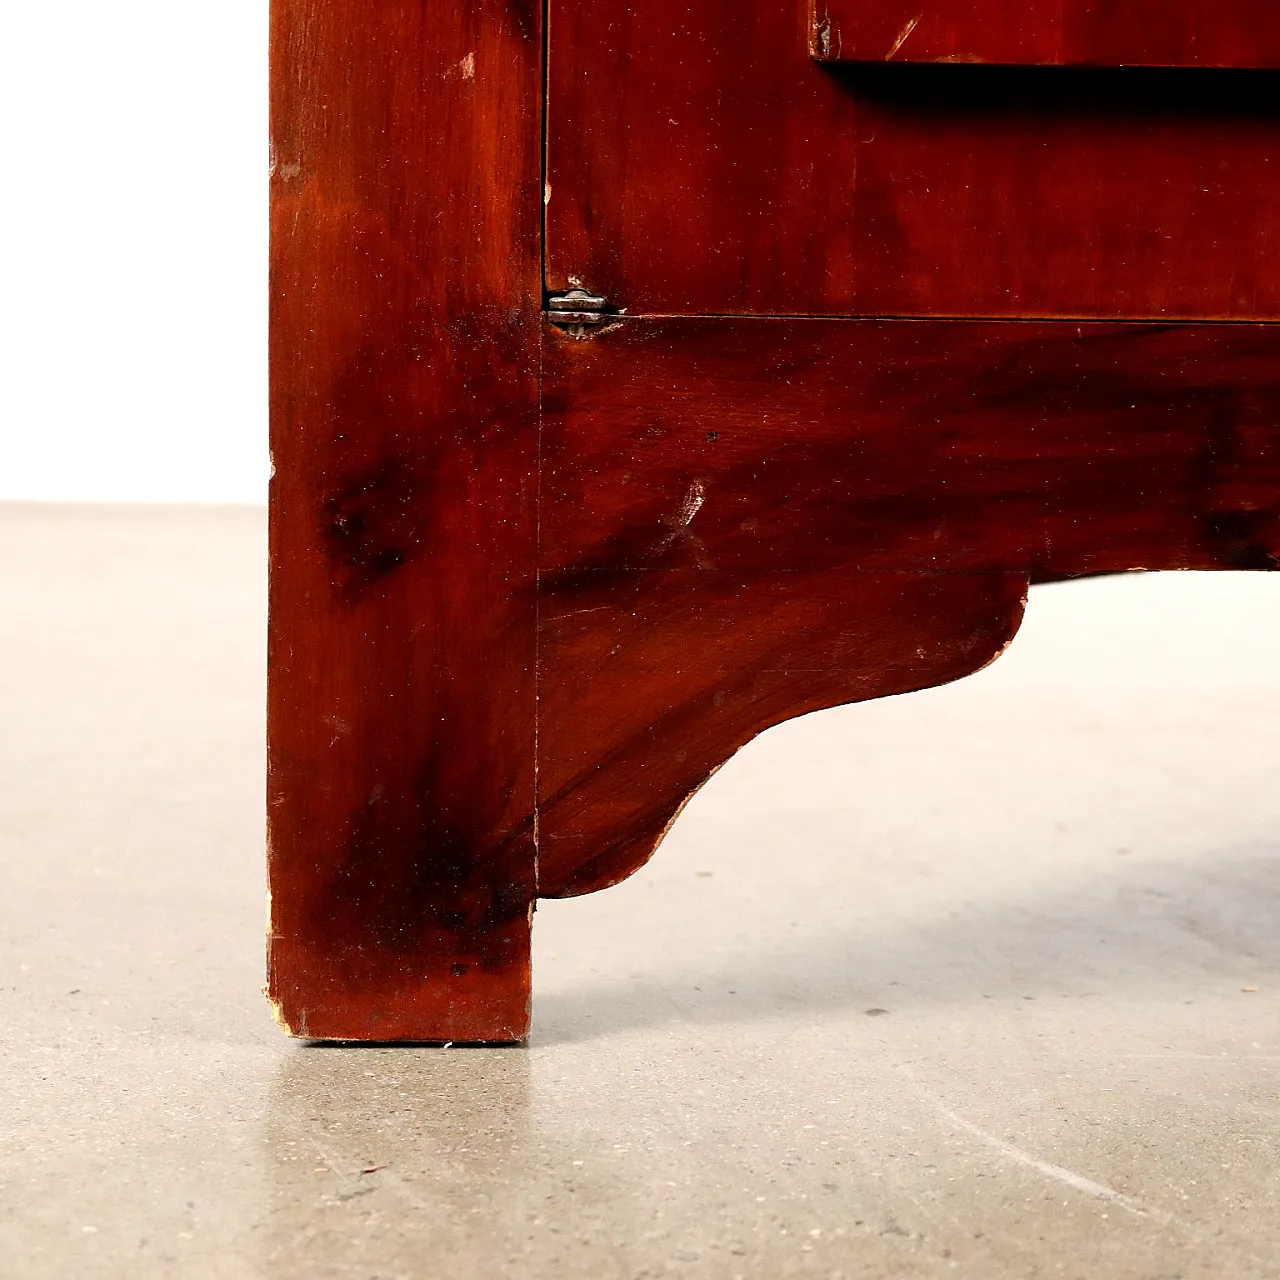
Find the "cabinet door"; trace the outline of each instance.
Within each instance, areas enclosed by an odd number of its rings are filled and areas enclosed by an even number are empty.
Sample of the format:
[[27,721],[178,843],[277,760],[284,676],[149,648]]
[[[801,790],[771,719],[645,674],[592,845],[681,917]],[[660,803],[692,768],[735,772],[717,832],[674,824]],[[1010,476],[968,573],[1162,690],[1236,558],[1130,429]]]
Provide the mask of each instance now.
[[[840,20],[832,56],[859,57],[858,31],[891,14],[877,39],[904,14],[888,0],[831,0],[820,17],[806,0],[650,0],[642,5],[596,5],[550,0],[545,269],[552,291],[580,284],[634,314],[764,314],[1217,319],[1270,319],[1280,314],[1280,71],[1248,69],[1247,62],[1275,63],[1277,0],[1252,0],[1256,39],[1238,33],[1246,0],[1168,0],[1146,57],[1178,66],[900,65],[902,55],[950,57],[946,24],[917,22],[888,63],[883,60],[914,9],[872,63],[814,61],[818,22]],[[1025,6],[1031,15],[1057,12],[1041,29],[1008,0],[971,0],[964,12],[990,60],[1050,63],[1105,49],[1106,32],[1127,30],[1117,17],[1109,27],[1099,0]],[[1129,60],[1122,41],[1108,59]],[[1231,67],[1180,65],[1231,60]]]

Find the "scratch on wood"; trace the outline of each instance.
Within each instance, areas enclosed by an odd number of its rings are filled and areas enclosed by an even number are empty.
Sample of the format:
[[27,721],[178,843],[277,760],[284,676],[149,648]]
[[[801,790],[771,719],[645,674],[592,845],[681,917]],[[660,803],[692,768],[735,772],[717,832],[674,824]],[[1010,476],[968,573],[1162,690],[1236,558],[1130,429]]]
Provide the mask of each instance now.
[[820,13],[815,7],[812,35],[812,55],[820,60],[839,60],[841,49],[841,38],[839,29],[832,24],[829,14],[824,11]]
[[907,22],[898,35],[885,57],[886,61],[893,59],[919,22],[923,15],[921,11]]
[[471,51],[456,63],[451,64],[443,73],[443,78],[448,79],[457,74],[464,80],[475,80],[476,66],[475,52]]
[[674,523],[674,527],[679,528],[688,527],[702,506],[705,500],[705,487],[702,480],[694,480],[685,495],[678,515]]

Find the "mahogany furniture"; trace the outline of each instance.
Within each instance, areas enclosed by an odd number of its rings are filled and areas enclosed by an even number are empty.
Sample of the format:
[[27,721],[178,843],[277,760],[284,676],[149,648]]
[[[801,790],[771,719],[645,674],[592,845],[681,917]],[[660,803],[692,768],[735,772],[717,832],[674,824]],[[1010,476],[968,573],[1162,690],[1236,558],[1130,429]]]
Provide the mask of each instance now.
[[664,0],[601,5],[572,0],[274,1],[270,735],[270,995],[281,1024],[298,1036],[343,1040],[520,1041],[528,1031],[530,918],[536,898],[596,891],[635,871],[706,776],[762,728],[812,709],[934,685],[976,671],[1010,643],[1031,581],[1127,569],[1276,568],[1280,552],[1280,17],[1273,0],[945,0],[927,13],[902,0]]

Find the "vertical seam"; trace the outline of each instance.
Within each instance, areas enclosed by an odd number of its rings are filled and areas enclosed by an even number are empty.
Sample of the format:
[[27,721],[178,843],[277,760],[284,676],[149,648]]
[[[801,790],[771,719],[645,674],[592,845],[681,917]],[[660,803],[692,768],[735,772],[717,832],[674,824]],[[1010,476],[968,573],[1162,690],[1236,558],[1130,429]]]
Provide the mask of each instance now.
[[542,507],[543,364],[544,338],[542,313],[545,303],[546,277],[546,199],[548,130],[550,0],[542,0],[539,150],[539,186],[536,194],[538,214],[538,294],[536,320],[536,408],[534,478],[534,651],[533,798],[533,829],[534,891],[535,903],[540,887],[540,755],[542,674],[541,579],[542,544],[541,531]]

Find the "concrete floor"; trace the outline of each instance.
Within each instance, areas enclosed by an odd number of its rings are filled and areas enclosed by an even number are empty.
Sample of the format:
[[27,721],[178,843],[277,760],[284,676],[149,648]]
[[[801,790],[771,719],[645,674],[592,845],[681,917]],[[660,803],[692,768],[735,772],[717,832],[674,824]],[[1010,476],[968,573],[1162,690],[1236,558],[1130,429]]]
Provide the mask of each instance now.
[[544,904],[537,918],[534,1039],[527,1051],[310,1048],[281,1038],[262,999],[263,519],[254,511],[0,507],[0,1028],[0,1275],[7,1277],[307,1277],[824,1277],[1231,1277],[1280,1276],[1280,577],[1172,574],[1054,585],[1034,593],[1023,634],[1000,663],[958,686],[808,717],[766,734],[717,775],[686,811],[653,864],[621,887],[585,900]]

